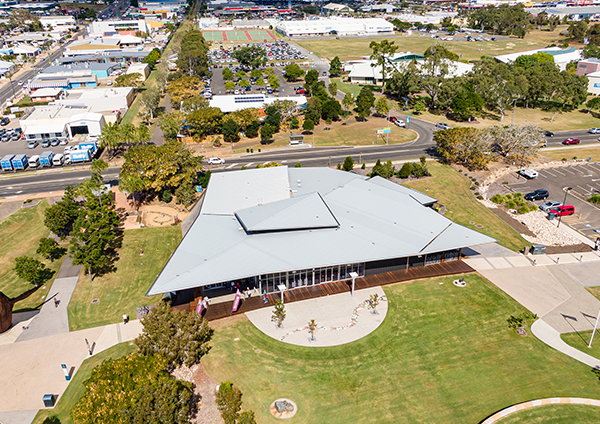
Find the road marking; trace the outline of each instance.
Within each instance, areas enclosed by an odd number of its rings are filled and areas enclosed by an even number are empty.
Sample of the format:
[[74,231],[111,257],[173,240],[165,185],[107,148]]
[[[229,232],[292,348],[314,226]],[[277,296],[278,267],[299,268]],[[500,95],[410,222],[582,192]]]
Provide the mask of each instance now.
[[557,169],[553,169],[553,171],[558,173],[563,176],[565,176],[565,174],[564,174]]
[[[555,175],[551,172],[549,171],[551,170],[547,169],[544,171],[549,174],[553,177],[557,177],[557,175]],[[540,174],[541,176],[541,173]]]
[[250,162],[252,163],[249,163],[245,166],[249,166],[248,167],[254,164],[254,162]]
[[594,175],[590,174],[588,175],[583,175],[583,177],[591,177]]
[[282,160],[281,163],[283,164],[287,162],[287,160]]
[[575,187],[577,187],[584,191],[586,194],[587,195],[589,194],[588,190],[578,185]]
[[20,194],[23,193],[23,190],[19,190],[21,191],[17,191],[16,194]]
[[563,170],[571,174],[571,175],[575,175],[575,174],[565,167],[563,167],[562,170]]
[[225,168],[226,169],[230,169],[236,166],[237,165],[239,164],[235,163],[233,164],[232,164]]
[[582,172],[578,167],[573,166],[569,168],[572,169],[583,174],[583,170]]
[[267,161],[262,164],[264,165],[266,165],[272,162],[269,161]]

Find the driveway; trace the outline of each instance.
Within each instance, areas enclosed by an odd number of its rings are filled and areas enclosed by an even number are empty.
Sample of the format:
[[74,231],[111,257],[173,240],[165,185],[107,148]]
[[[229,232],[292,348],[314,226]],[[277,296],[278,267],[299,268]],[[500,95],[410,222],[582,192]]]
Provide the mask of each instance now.
[[[517,176],[517,182],[508,184],[508,189],[525,194],[536,189],[547,189],[551,195],[547,200],[552,200],[563,202],[565,195],[565,187],[572,187],[571,191],[567,194],[566,203],[575,206],[575,215],[562,218],[562,222],[567,224],[580,233],[593,240],[600,236],[600,209],[586,201],[592,194],[600,193],[600,163],[580,163],[549,168],[537,169],[539,176],[530,180]],[[533,202],[539,206],[546,201]]]

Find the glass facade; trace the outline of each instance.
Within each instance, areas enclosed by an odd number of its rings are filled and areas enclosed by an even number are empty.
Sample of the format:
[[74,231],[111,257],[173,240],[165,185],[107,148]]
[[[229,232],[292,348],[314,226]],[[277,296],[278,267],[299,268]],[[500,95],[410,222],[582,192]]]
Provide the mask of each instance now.
[[310,286],[318,284],[348,279],[350,279],[349,272],[355,272],[360,276],[365,276],[365,267],[364,263],[351,264],[299,270],[284,272],[265,274],[259,276],[259,287],[262,293],[265,289],[268,293],[279,292],[277,285],[285,285],[288,290],[296,288]]

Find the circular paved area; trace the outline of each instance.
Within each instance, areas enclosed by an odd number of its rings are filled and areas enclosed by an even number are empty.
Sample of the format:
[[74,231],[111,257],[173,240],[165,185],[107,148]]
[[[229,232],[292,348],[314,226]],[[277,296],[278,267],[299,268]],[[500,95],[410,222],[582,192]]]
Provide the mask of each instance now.
[[585,398],[545,398],[521,403],[504,409],[487,418],[482,424],[493,424],[501,421],[504,417],[523,410],[535,407],[557,404],[565,404],[586,405],[600,407],[600,400]]
[[[282,328],[278,329],[271,319],[273,308],[268,307],[248,312],[246,314],[250,321],[260,330],[268,336],[286,343],[303,346],[332,346],[344,344],[360,339],[375,330],[383,321],[387,313],[388,306],[384,291],[380,286],[356,291],[353,298],[349,292],[284,304],[287,315]],[[377,314],[373,315],[366,305],[366,301],[375,293],[384,298],[377,307]],[[313,318],[318,326],[315,336],[316,341],[310,341],[307,324]]]

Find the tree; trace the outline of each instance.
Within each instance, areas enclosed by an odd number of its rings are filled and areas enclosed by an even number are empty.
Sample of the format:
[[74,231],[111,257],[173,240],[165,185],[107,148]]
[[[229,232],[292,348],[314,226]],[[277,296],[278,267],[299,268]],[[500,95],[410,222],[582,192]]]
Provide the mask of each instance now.
[[183,424],[190,422],[193,395],[191,383],[173,378],[165,372],[166,360],[159,356],[146,357],[133,353],[118,359],[108,359],[92,370],[90,378],[84,382],[86,390],[83,396],[72,409],[71,416],[76,423],[89,424],[98,422],[107,423],[121,423]]
[[261,140],[262,141],[266,141],[270,140],[273,136],[275,132],[275,129],[269,124],[264,124],[261,128],[260,132]]
[[350,109],[350,111],[355,104],[355,100],[354,95],[353,93],[346,93],[342,101],[342,102],[344,106],[344,117],[348,113],[347,110]]
[[429,54],[424,60],[419,69],[420,80],[422,89],[429,95],[430,99],[429,107],[432,108],[436,107],[437,97],[445,77],[453,71],[455,67],[446,57],[448,50],[439,46],[431,46],[429,50]]
[[258,109],[254,108],[249,108],[247,109],[242,109],[228,114],[228,118],[231,118],[239,127],[239,131],[246,131],[247,127],[253,123],[259,116],[260,118],[261,113]]
[[192,76],[196,75],[205,76],[209,76],[207,54],[209,47],[204,38],[200,30],[190,30],[185,34],[181,40],[181,49],[178,54],[177,65],[178,69],[188,76]]
[[252,69],[251,74],[250,72],[250,77],[253,78],[257,79],[262,77],[263,76],[263,72],[259,69]]
[[491,153],[492,148],[491,143],[485,131],[472,128],[454,128],[435,132],[434,137],[437,147],[438,154],[448,163],[457,163],[463,165],[469,169],[483,169],[494,159]]
[[383,178],[391,178],[395,173],[395,168],[390,159],[384,164],[378,159],[370,175],[372,177],[379,176]]
[[165,92],[167,84],[168,76],[168,69],[166,70],[162,70],[159,66],[159,70],[156,74],[156,84],[159,89],[162,96]]
[[134,146],[125,153],[124,162],[119,175],[121,190],[125,192],[146,194],[153,193],[158,193],[166,189],[174,189],[184,183],[191,183],[196,176],[197,172],[202,170],[202,157],[195,156],[184,144],[178,141],[168,141],[160,146],[150,145]]
[[488,133],[495,151],[513,161],[523,164],[530,162],[537,155],[539,148],[545,141],[545,139],[540,128],[535,125],[529,124],[523,125],[511,125],[506,127],[494,126],[488,129]]
[[163,132],[164,136],[167,140],[176,140],[178,135],[183,127],[184,117],[182,113],[176,110],[171,112],[164,114],[160,116],[158,121],[158,125]]
[[472,11],[468,17],[468,27],[473,28],[493,31],[494,34],[499,34],[514,35],[521,38],[529,31],[533,18],[531,14],[525,11],[522,3],[514,7],[504,4],[498,7],[490,6]]
[[342,64],[338,56],[335,56],[331,61],[330,63],[329,74],[333,76],[338,76],[341,72]]
[[240,71],[236,72],[235,76],[240,79],[245,78],[248,76],[244,70],[238,70]]
[[51,260],[52,262],[57,259],[58,259],[64,255],[65,250],[60,248],[58,244],[54,239],[48,238],[41,238],[39,242],[38,249],[37,247],[36,253],[41,255],[45,258]]
[[161,59],[161,54],[160,49],[156,48],[154,48],[143,60],[142,62],[148,64],[151,70],[154,70],[157,61]]
[[224,140],[228,142],[234,142],[239,140],[239,127],[237,123],[230,118],[225,120],[223,124],[222,133],[223,131]]
[[279,89],[280,85],[279,81],[276,75],[270,75],[268,79],[269,85],[272,90],[276,91]]
[[405,162],[398,173],[398,175],[399,177],[404,179],[409,177],[412,173],[412,166],[410,162]]
[[107,148],[110,153],[111,151],[111,158],[113,157],[116,150],[122,143],[120,133],[120,126],[116,123],[106,123],[102,128],[101,134],[99,138],[99,144],[100,148]]
[[190,127],[190,132],[198,138],[202,138],[208,135],[214,134],[221,130],[222,124],[223,114],[219,108],[213,107],[208,107],[198,110],[197,110],[188,115],[187,120]]
[[600,47],[597,45],[592,44],[588,44],[583,48],[582,53],[583,57],[586,58],[600,58]]
[[373,314],[377,314],[376,309],[379,304],[381,299],[377,293],[373,294],[371,294],[368,302],[370,310],[371,308]]
[[77,195],[75,188],[72,186],[66,186],[64,193],[63,198],[55,204],[46,209],[44,213],[44,225],[53,233],[60,237],[63,241],[71,232],[75,221],[79,215],[80,205],[75,199]]
[[182,204],[186,206],[190,205],[195,201],[196,197],[196,190],[193,184],[189,182],[185,182],[178,187],[175,191],[175,195],[177,200],[176,203],[178,204]]
[[317,97],[312,97],[308,99],[306,108],[305,109],[305,118],[311,120],[315,125],[319,124],[321,118],[322,108],[322,101]]
[[312,120],[310,119],[305,119],[305,120],[302,127],[304,131],[308,132],[312,132],[314,129],[314,124]]
[[342,166],[342,169],[345,171],[352,171],[354,166],[354,161],[351,156],[347,156],[349,157],[346,157]]
[[235,89],[236,85],[233,81],[226,81],[224,87],[230,94],[234,89]]
[[198,96],[199,91],[203,89],[205,84],[204,84],[199,76],[185,76],[170,82],[167,88],[170,98],[170,100],[174,108],[179,109],[180,105],[183,100],[191,97]]
[[147,356],[159,355],[167,360],[167,369],[172,370],[182,365],[189,367],[200,362],[201,358],[209,352],[210,348],[209,344],[215,331],[209,327],[208,322],[196,313],[189,313],[173,310],[168,303],[161,301],[142,319],[143,331],[135,341],[141,355]]
[[315,69],[311,69],[307,71],[307,72],[304,79],[306,84],[311,87],[316,81],[317,83],[319,76],[319,71]]
[[322,118],[325,120],[337,120],[342,113],[343,113],[342,108],[339,102],[335,99],[331,99],[324,102],[322,106]]
[[554,57],[547,53],[540,52],[530,55],[523,55],[518,57],[515,61],[515,65],[522,68],[527,69],[539,63],[545,62],[549,62],[554,64]]
[[300,68],[297,64],[293,63],[289,65],[287,65],[284,69],[284,75],[286,80],[289,81],[295,81],[304,76],[304,70]]
[[234,76],[233,73],[230,68],[224,68],[222,72],[223,79],[227,81],[232,80],[233,80]]
[[332,81],[332,82],[329,83],[328,89],[329,93],[333,99],[336,95],[338,90],[337,85],[337,83]]
[[145,108],[150,112],[150,120],[154,119],[154,115],[158,107],[160,102],[161,96],[160,92],[158,88],[153,87],[145,90],[140,97],[140,101]]
[[587,31],[587,23],[583,20],[581,20],[576,22],[572,22],[567,30],[568,34],[570,40],[576,42],[583,42]]
[[118,76],[115,80],[115,87],[135,87],[133,88],[139,87],[142,83],[142,75],[139,73],[133,73],[131,74],[126,74]]
[[427,58],[433,56],[438,56],[444,59],[452,61],[459,61],[459,56],[448,49],[442,45],[433,45],[426,49],[424,53],[424,57]]
[[596,110],[600,110],[600,97],[593,97],[593,98],[589,100],[586,104],[586,106],[588,110],[588,113],[591,109],[591,111]]
[[270,106],[265,109],[266,114],[265,123],[271,126],[274,130],[276,133],[279,129],[279,128],[281,121],[281,114],[278,108],[274,106]]
[[220,384],[216,394],[216,402],[222,417],[225,424],[256,424],[253,411],[245,411],[241,413],[240,412],[242,404],[242,394],[240,390],[236,388],[234,388],[232,383],[227,381]]
[[389,104],[386,98],[382,96],[383,97],[379,97],[375,103],[375,107],[377,114],[384,116],[388,116],[387,115],[390,109]]
[[358,114],[361,119],[365,119],[367,117],[371,114],[371,109],[374,105],[375,99],[373,94],[371,90],[365,86],[361,90],[356,100],[357,110]]
[[463,120],[467,119],[470,123],[472,118],[473,117],[481,112],[483,108],[483,99],[479,94],[472,91],[464,91],[455,96],[451,106],[453,114],[459,119]]
[[394,96],[399,99],[406,99],[413,94],[420,91],[420,79],[416,61],[413,60],[404,68],[402,72],[395,72],[389,80],[388,80],[386,89]]
[[264,50],[260,48],[255,45],[248,47],[243,47],[233,52],[231,55],[234,58],[242,65],[252,68],[257,68],[264,67],[266,63],[266,54]]
[[187,97],[182,100],[180,104],[180,112],[189,114],[198,110],[206,108],[210,105],[208,101],[204,96],[196,95],[195,96]]
[[283,321],[285,320],[286,316],[285,307],[283,301],[280,299],[278,299],[275,304],[271,319],[271,321],[276,323],[277,328],[282,328]]
[[307,326],[308,330],[311,335],[310,341],[314,341],[315,339],[314,334],[317,330],[318,328],[317,324],[314,319],[311,319],[308,324]]
[[260,123],[259,121],[255,119],[255,120],[251,122],[251,124],[247,127],[245,132],[246,136],[250,138],[254,138],[258,136],[260,127]]
[[34,293],[53,276],[54,272],[50,270],[41,262],[33,258],[26,256],[20,256],[15,259],[15,265],[14,269],[18,277],[33,285],[34,287],[15,297],[10,298],[0,291],[0,334],[6,331],[12,326],[12,312],[14,304],[29,297]]
[[376,66],[381,67],[382,81],[383,79],[382,90],[382,94],[385,90],[386,82],[386,76],[390,70],[394,69],[391,59],[394,54],[397,50],[399,46],[396,46],[394,41],[390,42],[387,40],[383,40],[379,43],[372,41],[369,46],[372,52],[370,59],[376,62],[372,66]]

